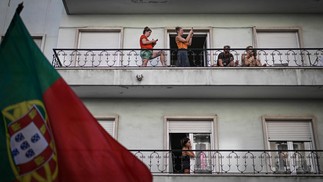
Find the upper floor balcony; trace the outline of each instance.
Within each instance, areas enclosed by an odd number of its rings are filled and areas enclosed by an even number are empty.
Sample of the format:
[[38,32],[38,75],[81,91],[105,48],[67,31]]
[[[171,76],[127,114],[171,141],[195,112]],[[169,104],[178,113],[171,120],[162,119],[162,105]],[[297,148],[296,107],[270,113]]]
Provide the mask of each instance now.
[[155,51],[163,51],[166,59],[167,67],[161,66],[160,58],[158,57],[149,61],[147,67],[142,67],[142,60],[140,56],[141,49],[54,49],[54,55],[53,64],[80,97],[91,98],[211,98],[273,98],[296,99],[323,99],[323,94],[322,90],[323,82],[323,67],[321,67],[323,59],[323,48],[317,48],[301,49],[297,48],[288,48],[283,49],[257,49],[257,57],[261,63],[260,67],[243,67],[242,57],[246,53],[244,49],[231,49],[230,51],[237,65],[236,67],[217,67],[218,55],[224,50],[220,49],[192,49],[188,50],[188,55],[191,67],[177,67],[177,49],[163,49]]
[[[54,51],[53,59],[52,63],[54,67],[73,67],[84,68],[93,67],[91,68],[100,67],[141,67],[143,64],[140,53],[145,50],[137,49],[58,49],[53,49]],[[229,52],[233,57],[234,62],[236,63],[235,67],[283,67],[287,68],[294,67],[319,67],[323,66],[323,48],[271,48],[251,49],[255,53],[255,57],[260,61],[261,65],[254,65],[246,64],[243,60],[247,53],[246,49],[230,49]],[[223,49],[198,49],[188,49],[187,53],[190,64],[190,67],[217,67],[218,65],[219,56],[223,51]],[[166,64],[169,67],[177,67],[177,61],[178,49],[155,49],[152,51],[161,53],[164,55]],[[156,56],[156,58],[149,60],[147,65],[153,67],[158,67],[163,66],[161,62],[161,56]]]

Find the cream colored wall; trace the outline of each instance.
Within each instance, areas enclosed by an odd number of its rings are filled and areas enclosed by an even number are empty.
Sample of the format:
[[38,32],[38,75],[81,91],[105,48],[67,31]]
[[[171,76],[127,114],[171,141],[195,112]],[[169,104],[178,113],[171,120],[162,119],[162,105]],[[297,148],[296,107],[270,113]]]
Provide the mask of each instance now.
[[[146,26],[150,26],[153,30],[152,38],[158,37],[160,41],[163,41],[160,37],[165,38],[164,36],[167,28],[172,29],[177,26],[188,27],[186,28],[193,27],[196,29],[210,29],[212,32],[211,39],[212,43],[212,48],[222,48],[224,44],[229,44],[233,47],[245,48],[248,45],[253,44],[253,27],[260,28],[300,28],[302,33],[301,34],[304,43],[304,47],[323,47],[323,37],[321,33],[323,31],[322,14],[284,14],[272,14],[207,14],[185,15],[174,15],[82,15],[64,16],[60,28],[60,33],[58,43],[58,47],[68,47],[74,45],[75,33],[76,28],[80,27],[85,28],[99,27],[100,28],[107,28],[124,27],[124,48],[132,48],[139,47],[138,38],[140,36],[142,29]],[[166,42],[168,41],[164,40],[164,48],[167,48]]]
[[204,116],[217,115],[218,129],[218,143],[219,149],[264,149],[264,143],[261,116],[266,115],[275,116],[279,115],[284,116],[315,116],[318,127],[314,130],[318,133],[317,143],[319,143],[318,149],[322,149],[323,145],[323,104],[322,100],[242,100],[228,100],[230,99],[218,100],[213,99],[207,100],[175,100],[164,99],[162,100],[153,99],[131,100],[117,100],[105,99],[95,100],[85,99],[84,102],[94,116],[100,116],[119,115],[119,121],[118,140],[129,149],[163,149],[164,131],[163,116]]

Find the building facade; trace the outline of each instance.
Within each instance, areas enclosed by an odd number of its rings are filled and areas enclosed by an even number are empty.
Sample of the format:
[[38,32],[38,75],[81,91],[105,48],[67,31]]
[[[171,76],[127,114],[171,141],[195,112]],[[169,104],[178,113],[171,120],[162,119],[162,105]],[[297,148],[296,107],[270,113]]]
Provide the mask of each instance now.
[[[222,2],[214,1],[154,1],[114,0],[105,2],[97,0],[92,1],[60,0],[32,0],[25,3],[25,7],[21,15],[33,37],[49,60],[107,131],[122,144],[130,150],[150,168],[154,176],[154,181],[274,181],[322,181],[323,150],[323,69],[319,66],[323,56],[323,44],[322,1],[293,1],[260,3],[254,0]],[[234,58],[241,66],[241,56],[249,44],[257,49],[259,58],[266,67],[239,67],[222,68],[216,66],[217,58],[224,45],[230,45]],[[166,53],[167,67],[161,67],[159,58],[151,60],[146,68],[141,66],[139,39],[145,25],[153,30],[150,38],[159,39],[155,49],[161,49]],[[176,26],[182,26],[187,32],[192,26],[194,30],[193,44],[189,53],[190,67],[176,67],[176,47],[174,41]],[[180,140],[185,137],[190,137],[196,156],[191,162],[191,175],[182,174],[181,152]],[[1,2],[0,34],[3,35],[19,2],[15,0]]]

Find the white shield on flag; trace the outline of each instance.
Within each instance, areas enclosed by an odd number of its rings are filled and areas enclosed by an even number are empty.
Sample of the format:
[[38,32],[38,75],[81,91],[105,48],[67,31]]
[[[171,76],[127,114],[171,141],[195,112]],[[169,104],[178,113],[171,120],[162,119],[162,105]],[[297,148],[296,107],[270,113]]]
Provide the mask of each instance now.
[[11,154],[14,162],[20,175],[23,175],[39,168],[45,163],[53,157],[53,151],[50,146],[51,136],[48,129],[44,119],[43,120],[42,116],[35,106],[30,109],[28,113],[21,118],[13,122],[8,125],[8,132],[10,136],[10,142]]

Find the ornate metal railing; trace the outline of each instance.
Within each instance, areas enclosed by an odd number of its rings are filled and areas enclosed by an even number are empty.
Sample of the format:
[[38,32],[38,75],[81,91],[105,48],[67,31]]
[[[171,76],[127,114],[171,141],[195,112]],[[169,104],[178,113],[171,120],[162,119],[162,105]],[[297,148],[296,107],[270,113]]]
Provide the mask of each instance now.
[[[276,174],[278,175],[282,174],[301,175],[323,175],[323,150],[245,150],[193,150],[195,157],[190,159],[190,173],[205,174]],[[152,173],[163,173],[168,174],[183,173],[183,159],[181,150],[130,150],[134,155],[144,163],[145,163]]]
[[[142,66],[142,60],[140,56],[141,49],[53,49],[54,53],[52,63],[54,67],[121,67]],[[262,65],[271,66],[288,67],[286,66],[301,67],[323,66],[323,48],[308,48],[304,49],[292,48],[268,49],[256,49],[258,58],[261,62]],[[218,55],[224,50],[220,49],[188,49],[188,55],[191,67],[209,67],[216,66]],[[154,51],[161,51],[164,53],[166,60],[168,66],[176,66],[177,58],[177,49],[154,49]],[[234,58],[239,64],[238,66],[241,66],[241,58],[244,53],[245,55],[245,49],[231,49],[230,51]],[[148,66],[161,66],[160,58],[158,57],[149,61]]]

